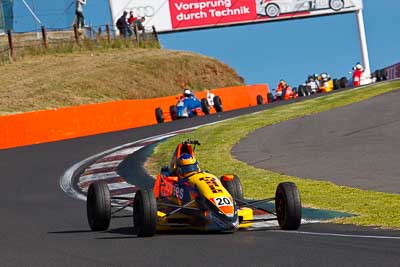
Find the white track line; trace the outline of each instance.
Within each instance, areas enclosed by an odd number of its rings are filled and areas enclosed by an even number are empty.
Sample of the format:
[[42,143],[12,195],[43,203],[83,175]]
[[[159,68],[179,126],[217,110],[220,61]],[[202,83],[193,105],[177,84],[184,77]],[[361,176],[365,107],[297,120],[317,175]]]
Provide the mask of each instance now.
[[[266,221],[264,222],[258,222],[252,223],[252,225],[249,230],[253,230],[261,228],[266,228],[277,227],[279,226],[278,221]],[[262,219],[273,218],[276,216],[272,215],[256,215],[255,214],[254,219]],[[301,220],[301,224],[303,224],[318,223],[322,221],[317,220],[310,220],[303,219]],[[287,232],[291,232],[293,231],[289,231]]]
[[[203,126],[210,125],[215,123],[208,124],[202,125],[187,129],[180,130],[164,134],[162,134],[145,138],[129,143],[116,147],[110,149],[87,158],[75,164],[70,167],[61,175],[60,180],[60,188],[68,195],[73,198],[82,200],[86,202],[86,195],[76,191],[72,185],[72,180],[77,170],[90,162],[93,162],[96,158],[100,158],[102,156],[109,157],[122,154],[120,150],[130,149],[129,147],[133,145],[137,144],[141,142],[156,141],[162,140],[176,135],[180,133],[185,132],[199,128]],[[223,120],[219,122],[223,122],[227,120]],[[137,148],[131,148],[132,149],[138,149]]]
[[107,184],[110,191],[111,190],[115,190],[129,188],[135,188],[135,186],[126,182],[123,182],[119,183],[109,183]]
[[108,157],[116,156],[121,155],[128,155],[133,153],[139,150],[145,146],[138,146],[136,147],[128,148],[117,151],[107,156]]
[[310,235],[323,236],[341,237],[352,238],[359,238],[378,239],[387,239],[400,240],[400,237],[392,236],[384,236],[364,235],[359,235],[345,234],[327,233],[313,232],[297,231],[293,231],[277,230],[277,232],[280,232],[298,234]]
[[114,167],[118,166],[122,161],[123,160],[115,160],[117,161],[104,162],[96,163],[92,165],[88,166],[90,167],[85,170],[86,171],[92,171],[92,170],[105,168]]
[[[172,137],[178,134],[194,130],[198,128],[223,122],[234,119],[232,118],[223,120],[186,129],[174,131],[169,133],[154,136],[142,139],[129,143],[110,149],[87,158],[82,161],[77,163],[73,165],[69,168],[61,175],[59,184],[61,189],[71,197],[77,199],[85,201],[87,196],[75,190],[72,185],[72,180],[77,170],[82,167],[82,166],[94,161],[96,158],[100,158],[101,156],[105,156],[109,157],[125,153],[129,149],[139,149],[143,147],[127,148],[136,144],[151,141],[157,141]],[[122,150],[125,150],[125,152],[121,153]]]
[[101,180],[116,177],[120,176],[114,171],[111,172],[102,173],[94,174],[93,174],[82,176],[81,176],[79,180],[79,184],[90,181],[97,180]]

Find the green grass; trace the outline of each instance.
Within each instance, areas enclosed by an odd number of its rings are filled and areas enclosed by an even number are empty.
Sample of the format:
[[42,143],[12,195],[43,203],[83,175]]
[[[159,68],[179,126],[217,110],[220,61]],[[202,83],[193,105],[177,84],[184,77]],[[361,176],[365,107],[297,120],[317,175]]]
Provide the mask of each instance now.
[[272,196],[278,183],[285,181],[292,181],[296,183],[301,193],[303,206],[324,209],[346,212],[359,215],[353,217],[333,220],[334,222],[388,228],[400,228],[400,195],[363,190],[337,185],[330,182],[318,181],[279,174],[274,172],[255,168],[232,157],[231,152],[232,147],[250,133],[259,128],[292,119],[314,114],[365,100],[400,88],[400,81],[394,81],[338,93],[289,105],[269,109],[259,113],[245,116],[210,126],[202,127],[191,133],[180,135],[163,142],[156,147],[146,166],[150,174],[156,174],[160,165],[166,165],[172,152],[175,148],[176,144],[187,138],[199,139],[202,144],[196,151],[196,155],[199,160],[201,167],[218,176],[227,173],[235,173],[241,178],[246,198],[260,198]]
[[61,42],[52,42],[50,41],[47,48],[44,47],[42,43],[36,41],[24,46],[18,47],[18,41],[16,47],[13,59],[10,58],[7,51],[0,54],[0,64],[8,63],[8,62],[16,60],[18,61],[28,56],[53,55],[65,54],[77,52],[92,51],[107,51],[111,49],[141,48],[157,49],[161,48],[159,42],[155,40],[140,40],[139,44],[133,39],[114,38],[109,41],[107,39],[103,38],[96,40],[81,38],[79,46],[74,40],[65,40]]

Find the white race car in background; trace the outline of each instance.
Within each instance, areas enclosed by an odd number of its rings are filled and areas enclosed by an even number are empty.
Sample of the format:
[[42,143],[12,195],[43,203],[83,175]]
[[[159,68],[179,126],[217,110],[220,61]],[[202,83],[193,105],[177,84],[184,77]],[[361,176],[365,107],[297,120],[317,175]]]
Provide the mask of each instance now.
[[352,0],[256,0],[258,9],[257,14],[264,15],[273,18],[277,17],[282,14],[289,13],[294,13],[299,12],[321,10],[326,9],[330,9],[335,11],[339,11],[345,8],[349,8],[355,6]]

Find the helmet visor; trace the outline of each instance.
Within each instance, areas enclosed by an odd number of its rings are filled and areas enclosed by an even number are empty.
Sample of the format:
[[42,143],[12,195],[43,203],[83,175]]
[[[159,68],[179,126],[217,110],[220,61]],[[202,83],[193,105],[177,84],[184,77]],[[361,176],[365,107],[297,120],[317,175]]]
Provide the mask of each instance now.
[[180,166],[178,169],[178,174],[183,174],[188,173],[195,172],[199,170],[198,164],[196,161],[196,163],[188,165]]

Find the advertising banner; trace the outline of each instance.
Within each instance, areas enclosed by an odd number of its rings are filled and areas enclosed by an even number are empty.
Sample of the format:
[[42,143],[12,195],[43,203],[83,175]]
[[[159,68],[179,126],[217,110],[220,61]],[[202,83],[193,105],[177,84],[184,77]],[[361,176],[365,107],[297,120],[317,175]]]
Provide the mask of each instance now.
[[8,30],[13,30],[13,5],[14,0],[0,0],[0,33],[3,33],[7,31]]
[[144,27],[155,26],[158,32],[164,32],[193,29],[198,28],[208,28],[236,24],[241,24],[261,22],[268,22],[285,19],[292,19],[312,16],[331,15],[355,11],[362,8],[362,0],[109,0],[114,24],[124,11],[133,11],[134,15],[138,17],[145,17]]
[[400,63],[393,65],[386,68],[385,68],[388,73],[388,78],[389,80],[394,79],[400,78]]

